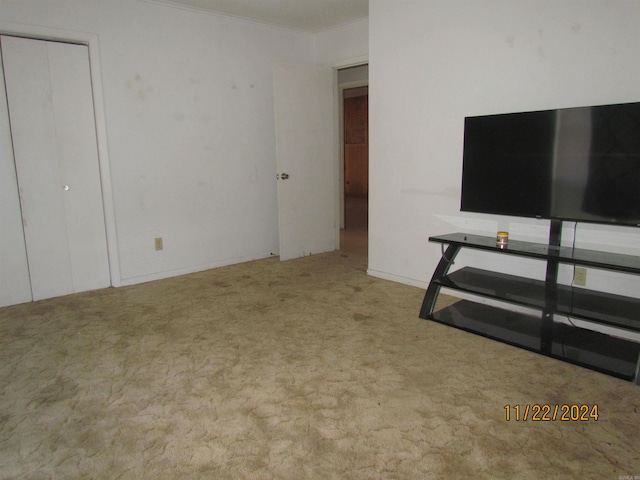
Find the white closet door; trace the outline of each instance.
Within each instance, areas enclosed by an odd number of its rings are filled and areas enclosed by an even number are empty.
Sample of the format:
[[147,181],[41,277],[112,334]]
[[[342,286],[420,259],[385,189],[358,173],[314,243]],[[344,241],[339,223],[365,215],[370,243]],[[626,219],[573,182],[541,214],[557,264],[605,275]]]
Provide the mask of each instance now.
[[12,37],[2,37],[2,48],[12,135],[33,299],[37,300],[82,291],[106,287],[110,284],[107,248],[88,55],[87,46]]
[[11,138],[2,67],[2,60],[0,51],[0,307],[15,304],[27,302],[32,300],[20,206]]

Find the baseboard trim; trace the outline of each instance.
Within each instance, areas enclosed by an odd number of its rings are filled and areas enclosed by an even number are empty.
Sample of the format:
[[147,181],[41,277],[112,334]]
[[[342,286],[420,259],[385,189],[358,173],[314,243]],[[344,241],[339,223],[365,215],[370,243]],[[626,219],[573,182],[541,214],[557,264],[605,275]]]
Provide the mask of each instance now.
[[159,272],[151,274],[125,278],[121,278],[121,286],[127,286],[179,276],[208,270],[221,267],[270,258],[275,256],[270,253],[263,253],[250,256],[233,258],[228,260],[184,268],[173,270]]
[[407,285],[421,288],[426,289],[428,285],[428,281],[423,281],[401,276],[388,273],[368,268],[367,274],[374,277],[399,283]]

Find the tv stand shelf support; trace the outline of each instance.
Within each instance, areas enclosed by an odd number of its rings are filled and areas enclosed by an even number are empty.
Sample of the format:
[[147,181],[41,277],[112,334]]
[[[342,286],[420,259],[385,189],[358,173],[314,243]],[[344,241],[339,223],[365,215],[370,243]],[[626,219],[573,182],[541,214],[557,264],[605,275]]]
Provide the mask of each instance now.
[[[640,343],[632,339],[640,333],[640,299],[558,284],[558,271],[561,264],[588,266],[613,271],[640,275],[640,257],[560,246],[562,221],[552,221],[548,244],[509,240],[508,247],[499,248],[494,237],[459,233],[430,237],[429,241],[443,244],[443,253],[427,289],[420,312],[420,318],[431,320],[617,377],[640,384]],[[504,255],[513,255],[546,261],[546,279],[538,280],[469,267],[465,267],[449,273],[455,258],[464,247]],[[435,310],[437,300],[442,288],[458,291],[480,301],[461,300],[439,311]],[[574,325],[574,320],[582,320],[580,328]],[[594,325],[607,326],[608,330],[598,329]],[[602,333],[613,330],[616,334]]]

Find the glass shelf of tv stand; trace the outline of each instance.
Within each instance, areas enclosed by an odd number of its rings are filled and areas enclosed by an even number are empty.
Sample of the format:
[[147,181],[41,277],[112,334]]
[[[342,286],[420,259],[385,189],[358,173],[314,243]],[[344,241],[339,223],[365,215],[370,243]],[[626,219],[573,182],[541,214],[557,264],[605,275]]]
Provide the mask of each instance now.
[[546,349],[542,347],[544,323],[540,317],[502,309],[493,306],[477,303],[467,300],[460,300],[454,304],[431,314],[428,319],[495,340],[594,370],[629,381],[637,381],[638,362],[640,357],[640,344],[591,330],[575,327],[564,323],[554,322],[551,327],[550,346]]
[[[450,263],[445,257],[434,273],[420,316],[552,357],[638,383],[638,370],[640,366],[640,343],[547,319],[557,315],[576,318],[628,331],[640,332],[640,299],[626,297],[551,283],[554,293],[553,307],[549,308],[549,286],[547,282],[467,267],[448,274]],[[457,233],[429,238],[430,241],[450,245],[446,252],[453,255],[463,247],[492,251],[502,254],[517,255],[555,262],[589,266],[631,273],[640,273],[640,257],[561,247],[557,248],[543,244],[510,240],[507,248],[497,248],[494,237]],[[462,300],[447,308],[434,312],[435,300],[441,287],[447,288],[498,301],[532,308],[541,314],[523,314],[473,301]],[[548,317],[544,312],[552,312]]]
[[[434,280],[440,287],[539,310],[544,309],[546,305],[546,285],[544,281],[500,273],[469,267],[465,267]],[[564,285],[556,285],[556,298],[555,313],[612,327],[640,333],[640,299]]]
[[613,270],[623,272],[640,274],[640,256],[613,253],[594,250],[566,247],[554,247],[547,244],[514,240],[510,239],[507,246],[503,248],[497,246],[495,237],[484,236],[461,233],[454,233],[445,235],[429,237],[429,241],[463,247],[483,250],[496,251],[501,253],[548,260],[549,259],[557,260],[558,262]]

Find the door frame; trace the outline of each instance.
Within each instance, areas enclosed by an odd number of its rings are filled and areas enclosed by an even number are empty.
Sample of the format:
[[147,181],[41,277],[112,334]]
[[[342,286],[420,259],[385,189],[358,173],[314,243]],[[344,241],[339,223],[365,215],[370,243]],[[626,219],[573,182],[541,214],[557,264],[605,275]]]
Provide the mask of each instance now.
[[337,230],[336,246],[340,247],[340,230],[344,228],[345,224],[344,207],[344,189],[345,185],[344,172],[344,103],[343,94],[345,89],[360,87],[365,86],[369,86],[369,79],[361,81],[348,82],[341,84],[338,83],[338,70],[358,66],[367,65],[369,62],[368,56],[364,56],[333,64],[336,92],[335,96],[338,103],[337,116],[335,123],[337,129],[336,140],[338,143],[337,150],[336,166],[337,178],[336,182],[337,188],[337,208],[336,217],[339,223]]
[[368,88],[369,82],[368,81],[359,81],[349,82],[338,85],[339,89],[339,138],[340,148],[339,169],[340,179],[339,183],[340,195],[340,229],[345,229],[345,208],[344,201],[345,180],[344,176],[345,166],[345,156],[344,147],[345,143],[344,132],[344,91],[349,89],[367,86]]
[[119,259],[112,185],[110,164],[107,143],[107,134],[103,87],[101,80],[100,56],[98,36],[90,33],[61,30],[44,27],[18,24],[0,21],[0,34],[19,37],[84,45],[88,47],[92,91],[100,178],[102,189],[102,200],[105,222],[107,250],[110,273],[111,286],[118,287],[122,285]]

